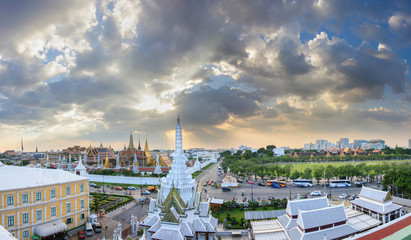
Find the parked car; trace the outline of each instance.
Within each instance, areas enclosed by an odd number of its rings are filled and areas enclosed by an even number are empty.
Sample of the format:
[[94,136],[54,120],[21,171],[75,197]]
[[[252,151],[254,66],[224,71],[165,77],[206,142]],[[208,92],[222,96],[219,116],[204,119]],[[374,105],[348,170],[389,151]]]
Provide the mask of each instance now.
[[356,197],[356,195],[351,195],[349,199],[350,200],[354,200]]
[[129,186],[128,189],[131,190],[136,190],[136,188],[132,186]]
[[85,232],[81,230],[79,231],[78,232],[78,239],[85,239],[86,237]]
[[92,225],[93,229],[95,233],[101,233],[102,227],[100,223],[96,223]]
[[203,186],[207,186],[207,182],[206,181],[203,185]]
[[150,195],[150,192],[146,190],[145,190],[141,192],[141,195]]
[[95,187],[98,186],[94,183],[90,183],[88,184],[92,187]]
[[265,184],[260,182],[260,183],[257,184],[260,186],[265,186]]
[[311,192],[311,196],[321,196],[321,191],[313,191],[315,192]]
[[223,192],[227,192],[232,190],[231,189],[227,187],[223,187],[222,190]]
[[271,187],[274,188],[281,188],[281,186],[277,184],[272,184]]
[[243,183],[243,180],[241,179],[237,179],[238,184],[239,183]]
[[254,184],[254,182],[250,180],[250,181],[247,182],[250,184]]
[[117,186],[113,189],[118,190],[123,190],[123,188],[118,186]]
[[348,195],[346,194],[341,194],[339,197],[339,199],[346,199]]

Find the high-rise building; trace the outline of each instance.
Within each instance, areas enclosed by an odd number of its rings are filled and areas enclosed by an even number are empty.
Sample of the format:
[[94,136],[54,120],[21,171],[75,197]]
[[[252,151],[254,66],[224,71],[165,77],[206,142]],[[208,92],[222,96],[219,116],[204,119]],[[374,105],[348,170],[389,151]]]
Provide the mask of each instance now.
[[340,146],[341,148],[345,148],[349,147],[349,138],[340,138]]
[[361,149],[363,144],[368,144],[368,141],[366,140],[354,140],[354,148],[360,147]]
[[327,146],[328,140],[324,140],[318,139],[320,140],[316,140],[316,143],[318,147],[317,151],[318,150],[326,150],[327,148]]
[[409,139],[408,142],[408,148],[411,149],[411,139]]

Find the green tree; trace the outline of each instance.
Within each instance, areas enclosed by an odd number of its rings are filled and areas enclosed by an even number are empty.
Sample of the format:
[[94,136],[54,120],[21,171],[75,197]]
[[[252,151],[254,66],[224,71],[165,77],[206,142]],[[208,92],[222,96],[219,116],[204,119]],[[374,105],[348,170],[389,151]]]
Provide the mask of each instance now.
[[321,166],[319,167],[314,168],[313,175],[316,180],[317,180],[317,184],[319,184],[319,181],[323,178],[324,174],[324,167]]
[[302,178],[307,179],[312,179],[312,169],[308,167],[304,169],[304,173],[302,174]]

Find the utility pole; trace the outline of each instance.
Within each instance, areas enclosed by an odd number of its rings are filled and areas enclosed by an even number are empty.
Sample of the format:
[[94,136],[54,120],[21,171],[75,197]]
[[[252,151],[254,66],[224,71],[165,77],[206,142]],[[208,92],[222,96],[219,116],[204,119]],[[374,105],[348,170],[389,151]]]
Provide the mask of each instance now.
[[325,169],[324,171],[324,196],[326,196],[326,182],[325,173]]
[[105,193],[104,184],[104,174],[103,177],[103,193]]
[[290,184],[289,189],[290,187],[289,196],[290,202],[292,199],[292,194],[291,190],[292,184]]

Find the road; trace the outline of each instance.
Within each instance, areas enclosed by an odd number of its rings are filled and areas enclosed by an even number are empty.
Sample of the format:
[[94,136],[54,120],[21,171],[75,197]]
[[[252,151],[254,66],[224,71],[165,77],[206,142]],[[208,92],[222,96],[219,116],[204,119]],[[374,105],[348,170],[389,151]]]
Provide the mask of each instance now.
[[[214,181],[220,184],[225,176],[225,174],[218,176],[217,168],[220,166],[220,161],[209,169],[206,170],[196,178],[202,189],[207,189],[207,193],[203,192],[202,197],[203,201],[207,199],[207,194],[209,198],[213,197],[228,200],[247,201],[252,199],[252,197],[256,200],[267,200],[271,198],[281,199],[290,197],[295,198],[300,194],[301,197],[307,195],[308,199],[312,197],[310,193],[314,191],[321,191],[322,195],[324,195],[324,187],[320,185],[314,185],[313,187],[301,188],[290,186],[290,182],[287,182],[287,187],[279,189],[268,186],[258,186],[257,182],[266,182],[258,179],[255,184],[250,184],[245,181],[241,183],[241,187],[235,188],[231,188],[231,192],[222,192],[221,188],[217,188],[209,186],[204,187],[203,185],[207,180]],[[325,190],[327,194],[331,193],[332,198],[337,198],[342,194],[349,194],[347,195],[359,194],[361,188],[357,188],[353,183],[353,186],[344,188],[331,188],[327,187]],[[377,185],[371,183],[366,186],[377,188]],[[253,182],[256,179],[252,178]],[[320,182],[321,185],[324,182]],[[291,193],[289,192],[291,187]]]

